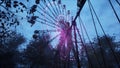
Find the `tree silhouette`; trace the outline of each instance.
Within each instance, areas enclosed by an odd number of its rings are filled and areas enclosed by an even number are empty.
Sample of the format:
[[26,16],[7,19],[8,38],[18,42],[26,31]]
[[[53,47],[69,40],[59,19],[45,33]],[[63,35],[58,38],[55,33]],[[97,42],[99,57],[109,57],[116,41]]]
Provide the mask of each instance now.
[[30,64],[30,67],[37,68],[51,68],[53,61],[53,55],[54,57],[53,50],[49,47],[52,46],[48,43],[49,41],[49,37],[48,39],[49,35],[47,34],[43,33],[40,35],[39,33],[39,36],[37,36],[33,35],[34,40],[31,41],[28,45],[27,49],[25,51],[25,56],[28,60]]
[[0,35],[1,41],[0,39],[1,46],[4,42],[5,44],[5,41],[8,37],[12,35],[13,34],[11,34],[14,29],[20,24],[20,20],[24,19],[23,18],[17,15],[20,14],[17,12],[24,12],[22,11],[26,9],[26,7],[22,2],[15,0],[1,0],[0,3]]
[[[11,33],[14,35],[6,40],[6,41],[7,42],[1,45],[0,46],[0,68],[14,68],[16,64],[16,60],[18,59],[15,59],[16,54],[18,53],[18,49],[19,45],[23,43],[24,41],[25,43],[25,39],[21,34],[17,34],[16,32]],[[0,40],[1,40],[1,39],[0,38]]]
[[[93,47],[95,50],[96,56],[94,53],[90,45],[91,44],[86,44],[87,50],[89,50],[89,56],[91,60],[94,67],[94,68],[98,68],[99,67],[100,68],[100,65],[102,65],[102,68],[106,68],[104,65],[105,62],[107,64],[105,65],[109,68],[112,68],[117,67],[116,60],[115,62],[115,57],[114,57],[112,52],[110,48],[110,45],[109,44],[113,45],[112,46],[112,50],[113,48],[115,55],[116,53],[118,60],[119,58],[119,51],[117,50],[119,45],[118,44],[120,43],[116,42],[115,41],[115,37],[114,36],[110,36],[108,34],[106,38],[106,36],[102,36],[99,38],[99,42],[97,38],[95,38],[92,45],[93,45]],[[98,43],[102,44],[101,45],[102,50],[104,58],[105,58],[103,61],[103,59],[99,44]],[[87,60],[83,60],[85,61],[83,63],[89,62]],[[108,39],[109,41],[110,42],[107,41]],[[85,57],[82,58],[85,59]],[[97,60],[98,58],[98,62]]]

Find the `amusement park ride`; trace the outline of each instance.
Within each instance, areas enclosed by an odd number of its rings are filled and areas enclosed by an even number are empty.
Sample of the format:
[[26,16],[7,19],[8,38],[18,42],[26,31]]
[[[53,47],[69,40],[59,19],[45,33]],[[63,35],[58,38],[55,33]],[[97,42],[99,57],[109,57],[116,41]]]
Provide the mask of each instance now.
[[[38,18],[40,23],[50,27],[50,28],[48,29],[44,30],[43,28],[43,30],[39,30],[41,33],[41,31],[46,32],[52,33],[53,32],[59,32],[60,34],[56,36],[52,39],[49,41],[51,42],[57,37],[59,36],[59,42],[57,46],[56,47],[57,51],[58,49],[58,54],[61,60],[66,61],[75,60],[77,63],[77,67],[80,68],[81,68],[80,55],[79,57],[80,52],[79,54],[80,47],[84,47],[85,52],[88,60],[89,66],[91,68],[92,68],[92,65],[89,58],[88,53],[88,52],[85,45],[84,40],[82,37],[78,27],[77,28],[77,23],[76,21],[79,16],[80,19],[80,13],[82,9],[86,2],[88,2],[91,14],[93,21],[93,25],[94,23],[95,31],[99,42],[99,38],[98,31],[95,29],[97,28],[94,20],[93,13],[94,13],[102,30],[106,37],[106,34],[104,30],[96,13],[94,9],[92,4],[91,4],[90,0],[77,0],[77,4],[78,10],[76,13],[76,17],[75,15],[74,18],[70,16],[70,10],[67,11],[66,9],[66,5],[62,5],[61,0],[44,0],[39,4],[38,9],[41,11],[37,11],[36,15],[37,14],[41,14],[40,15]],[[110,48],[114,57],[116,61],[116,62],[119,66],[120,68],[120,63],[111,46],[111,44],[108,45],[110,45]],[[120,20],[119,17],[116,12],[111,2],[111,0],[108,0],[114,12],[114,14],[115,14],[118,21],[120,24]],[[115,1],[119,4],[120,7],[120,4],[118,0]],[[86,30],[85,31],[86,33],[89,40],[88,32],[87,34]],[[79,38],[80,44],[78,44],[78,36]],[[101,56],[104,58],[101,60],[105,61],[104,56]],[[55,29],[53,30],[48,30],[51,28],[53,28]],[[100,65],[101,67],[101,65],[98,60],[99,67]],[[94,49],[91,44],[91,46],[94,52]],[[71,51],[73,55],[71,58]],[[104,61],[104,66],[106,66],[106,64]],[[71,18],[72,18],[71,20],[67,20]],[[84,30],[85,28],[83,24]],[[101,52],[102,54],[102,50],[101,48]],[[109,43],[109,40],[107,40],[108,42]],[[94,54],[96,55],[95,52]]]
[[[81,11],[86,1],[87,0],[77,0],[77,5],[79,9],[78,10],[76,14],[75,18],[71,17],[70,14],[70,10],[67,11],[66,9],[66,5],[62,5],[61,2],[61,0],[55,1],[57,0],[53,0],[52,2],[49,0],[44,0],[42,5],[41,3],[38,8],[43,12],[37,11],[42,17],[39,16],[38,20],[39,19],[43,21],[41,23],[49,26],[55,28],[55,30],[39,30],[41,33],[41,31],[44,32],[57,32],[61,33],[59,35],[55,36],[55,38],[51,39],[51,41],[55,39],[57,36],[61,37],[59,38],[59,42],[57,46],[56,47],[57,51],[58,49],[58,54],[61,60],[69,62],[67,61],[71,60],[76,60],[78,68],[80,68],[81,67],[80,62],[79,52],[78,49],[79,47],[77,43],[77,34],[78,32],[80,37],[80,35],[79,31],[76,25],[76,20],[80,14]],[[72,57],[71,59],[70,55],[71,51],[73,51],[74,57],[74,58]],[[82,43],[83,43],[81,36],[80,38]],[[71,20],[67,20],[69,19],[72,18],[72,22]],[[73,38],[74,39],[74,43],[73,40]],[[73,37],[74,34],[74,38]]]
[[[120,68],[120,58],[117,54],[116,56],[115,50],[113,50],[112,45],[107,36],[105,32],[97,14],[90,0],[77,0],[77,11],[75,16],[71,16],[71,14],[70,10],[67,10],[65,5],[62,4],[61,0],[35,0],[36,2],[30,9],[30,10],[25,7],[27,9],[27,13],[25,13],[29,15],[24,18],[28,20],[27,21],[33,25],[36,22],[40,24],[40,30],[36,30],[35,33],[47,33],[51,36],[54,35],[54,37],[51,37],[48,43],[49,44],[50,44],[54,41],[55,43],[56,41],[56,38],[60,39],[58,40],[57,41],[59,41],[58,44],[54,44],[56,45],[54,49],[57,49],[56,54],[59,59],[58,58],[58,62],[59,60],[64,62],[65,66],[64,68],[69,68],[67,65],[69,64],[67,63],[72,61],[76,63],[75,65],[78,65],[75,67],[80,68],[84,68],[82,67],[81,58],[82,51],[83,49],[87,60],[88,66],[90,68],[95,68],[92,66],[94,66],[91,62],[90,58],[88,54],[88,49],[86,48],[86,44],[82,35],[82,31],[84,31],[84,33],[86,36],[88,41],[89,41],[91,48],[91,49],[94,54],[96,60],[99,67],[100,68],[108,68],[106,64],[106,62],[105,58],[103,54],[102,45],[101,47],[100,39],[96,24],[99,26],[107,41],[109,45],[108,47],[110,48],[111,53],[114,58],[116,65],[117,63],[117,68]],[[89,36],[85,26],[80,16],[82,9],[87,2],[90,12],[91,17],[93,25],[93,29],[97,38],[98,44],[96,45],[99,45],[101,55],[102,59],[98,60],[97,54],[96,53]],[[120,8],[120,0],[107,0],[108,3],[109,1],[110,7],[111,7],[117,21],[120,25],[120,18],[118,14],[119,8],[117,12],[115,8],[115,7],[112,2],[112,1],[115,2]],[[0,1],[0,5],[1,5],[3,1],[13,1],[11,0],[2,0]],[[24,6],[21,2],[19,3],[23,6]],[[4,23],[0,24],[4,26]],[[78,24],[80,24],[80,27],[78,27]],[[8,2],[7,5],[10,5]],[[13,12],[13,14],[11,16],[15,14]],[[8,10],[7,8],[4,9]],[[23,12],[23,10],[20,11]],[[18,13],[18,12],[19,11],[15,12]],[[97,23],[95,22],[96,20],[97,22]],[[33,35],[34,37],[36,36],[34,35]],[[16,5],[16,0],[15,3]],[[39,3],[37,2],[40,1]],[[15,4],[14,7],[16,6]],[[102,61],[101,63],[99,62]],[[59,67],[54,67],[57,68]],[[79,19],[79,23],[78,21]]]

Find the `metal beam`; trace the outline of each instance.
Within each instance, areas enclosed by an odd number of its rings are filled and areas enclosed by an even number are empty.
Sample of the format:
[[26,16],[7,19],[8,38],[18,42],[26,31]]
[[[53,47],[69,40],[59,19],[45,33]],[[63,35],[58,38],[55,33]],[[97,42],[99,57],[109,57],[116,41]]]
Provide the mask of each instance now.
[[77,0],[77,5],[79,8],[79,9],[73,21],[75,21],[79,15],[86,1],[87,0]]

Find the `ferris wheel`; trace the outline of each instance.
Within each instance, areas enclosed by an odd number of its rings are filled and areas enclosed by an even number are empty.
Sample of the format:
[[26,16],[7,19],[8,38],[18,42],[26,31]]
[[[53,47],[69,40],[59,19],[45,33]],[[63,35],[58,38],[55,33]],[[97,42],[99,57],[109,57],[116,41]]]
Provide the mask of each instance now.
[[[52,37],[49,43],[56,42],[56,41],[59,43],[55,43],[56,46],[54,47],[58,50],[60,59],[65,60],[76,60],[78,68],[80,68],[80,54],[82,53],[82,49],[84,49],[85,52],[89,63],[92,68],[92,66],[91,61],[88,55],[88,50],[87,50],[84,42],[84,38],[80,35],[82,35],[82,31],[81,29],[84,29],[86,35],[90,42],[91,43],[91,42],[85,27],[83,23],[82,23],[79,25],[83,28],[78,28],[76,21],[79,16],[80,21],[82,22],[82,21],[79,15],[80,15],[80,13],[83,7],[86,2],[87,1],[88,1],[88,3],[90,10],[94,26],[95,30],[98,40],[99,40],[99,37],[96,25],[94,20],[93,13],[94,13],[102,30],[106,37],[106,34],[103,28],[95,11],[92,4],[91,4],[90,0],[81,0],[77,0],[78,11],[77,11],[75,16],[73,18],[70,12],[70,10],[67,10],[66,5],[63,5],[61,1],[62,0],[41,0],[40,3],[36,3],[38,4],[31,6],[33,7],[30,11],[30,13],[33,13],[31,18],[27,19],[30,20],[27,22],[29,22],[33,25],[35,22],[36,21],[41,24],[40,30],[37,31],[41,32],[45,32],[49,33],[49,34],[54,37]],[[113,11],[114,11],[116,16],[119,22],[119,17],[118,17],[116,12],[115,11],[113,7]],[[91,45],[92,49],[95,55],[96,55],[95,52],[94,47],[93,49],[92,43]],[[115,58],[114,52],[111,48],[111,50],[113,54]],[[119,65],[119,60],[118,62],[116,58],[116,61]],[[98,60],[98,64],[101,65],[99,62]],[[103,62],[104,60],[104,55],[103,57]],[[116,2],[119,4],[119,1]],[[110,2],[111,5],[111,1],[109,0]],[[81,30],[81,34],[80,31],[80,29]],[[70,54],[72,53],[73,55]],[[96,58],[97,60],[97,57]]]
[[[34,12],[34,16],[30,17],[32,18],[30,19],[37,18],[36,21],[40,23],[42,28],[39,30],[37,31],[42,32],[46,32],[55,37],[51,38],[51,43],[56,41],[57,40],[58,40],[59,43],[56,43],[56,44],[55,48],[59,51],[61,59],[66,59],[70,53],[72,49],[73,45],[74,44],[72,40],[73,40],[72,35],[73,32],[71,31],[73,30],[72,26],[73,24],[71,18],[72,20],[72,17],[70,13],[70,10],[67,10],[66,5],[63,5],[61,2],[61,0],[44,0],[40,2],[40,4],[35,5],[31,6],[33,7],[38,11]],[[32,8],[31,13],[33,10]],[[55,39],[56,38],[58,37],[58,39]],[[36,7],[38,8],[35,8]]]

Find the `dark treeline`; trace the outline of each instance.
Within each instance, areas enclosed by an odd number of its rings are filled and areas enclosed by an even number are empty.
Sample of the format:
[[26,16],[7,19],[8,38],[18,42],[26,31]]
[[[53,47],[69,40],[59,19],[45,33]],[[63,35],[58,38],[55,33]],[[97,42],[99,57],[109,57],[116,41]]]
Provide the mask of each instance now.
[[[35,4],[33,4],[31,8],[28,9],[25,2],[25,5],[24,2],[20,2],[19,0],[0,0],[0,68],[77,68],[77,63],[74,57],[74,54],[76,55],[76,53],[71,53],[70,54],[73,58],[69,57],[67,60],[61,59],[59,50],[51,47],[54,45],[50,44],[50,35],[47,33],[35,31],[33,37],[33,39],[27,44],[26,45],[27,46],[24,50],[20,49],[19,48],[25,45],[26,41],[27,39],[23,36],[20,34],[16,32],[16,27],[20,25],[21,23],[20,21],[24,19],[23,17],[19,16],[17,16],[17,14],[25,12],[29,16],[25,16],[27,20],[31,25],[32,26],[34,25],[38,16],[35,16],[34,13],[37,9],[38,5],[40,2],[40,0],[36,0],[35,0]],[[101,36],[98,42],[98,39],[96,38],[90,43],[85,43],[85,46],[80,46],[83,44],[79,44],[79,46],[82,48],[78,50],[79,52],[79,54],[77,54],[79,56],[77,60],[80,60],[80,67],[83,68],[120,68],[117,66],[120,66],[120,41],[116,42],[115,39],[115,37],[111,36]],[[25,0],[29,3],[30,0]],[[45,0],[41,0],[41,1],[45,2]],[[86,49],[87,51],[89,53],[86,53]],[[56,0],[52,0],[54,1]],[[107,41],[106,39],[107,37]],[[89,57],[89,61],[88,59]],[[56,45],[57,47],[57,44]]]
[[[59,55],[59,51],[56,51],[58,50],[50,47],[52,46],[49,42],[49,34],[45,33],[41,33],[38,35],[33,34],[33,40],[30,41],[29,44],[25,44],[27,45],[27,48],[22,51],[19,50],[21,49],[17,49],[22,45],[20,44],[25,43],[25,39],[22,35],[15,32],[13,32],[13,36],[12,37],[7,39],[6,42],[2,43],[2,45],[0,45],[0,68],[72,68],[76,67],[76,61],[74,60],[70,60],[69,62],[64,60],[61,60]],[[103,62],[103,58],[101,54],[100,47],[98,44],[97,38],[96,40],[95,38],[92,44],[96,54],[95,55],[91,47],[90,43],[86,43],[87,50],[90,52],[88,52],[90,59],[90,61],[93,67],[96,68],[100,68],[100,66],[101,64],[102,66],[102,68],[107,68],[104,66],[104,62],[105,62],[107,67],[112,68],[118,68],[116,62],[108,44],[106,40],[105,41],[105,36],[103,36],[100,38],[102,49],[103,55],[105,59]],[[81,58],[81,67],[85,68],[89,68],[89,64],[90,64],[87,59],[87,57],[83,46],[82,49],[80,51],[81,53],[79,57]],[[120,42],[116,42],[114,41],[114,37],[108,36],[107,36],[110,41],[110,42],[113,46],[112,47],[115,52],[115,54],[119,57],[120,57],[120,53],[119,48]],[[67,62],[69,64],[64,64]],[[98,61],[96,60],[98,59]],[[100,63],[100,65],[98,64]],[[96,58],[97,56],[97,59]]]

